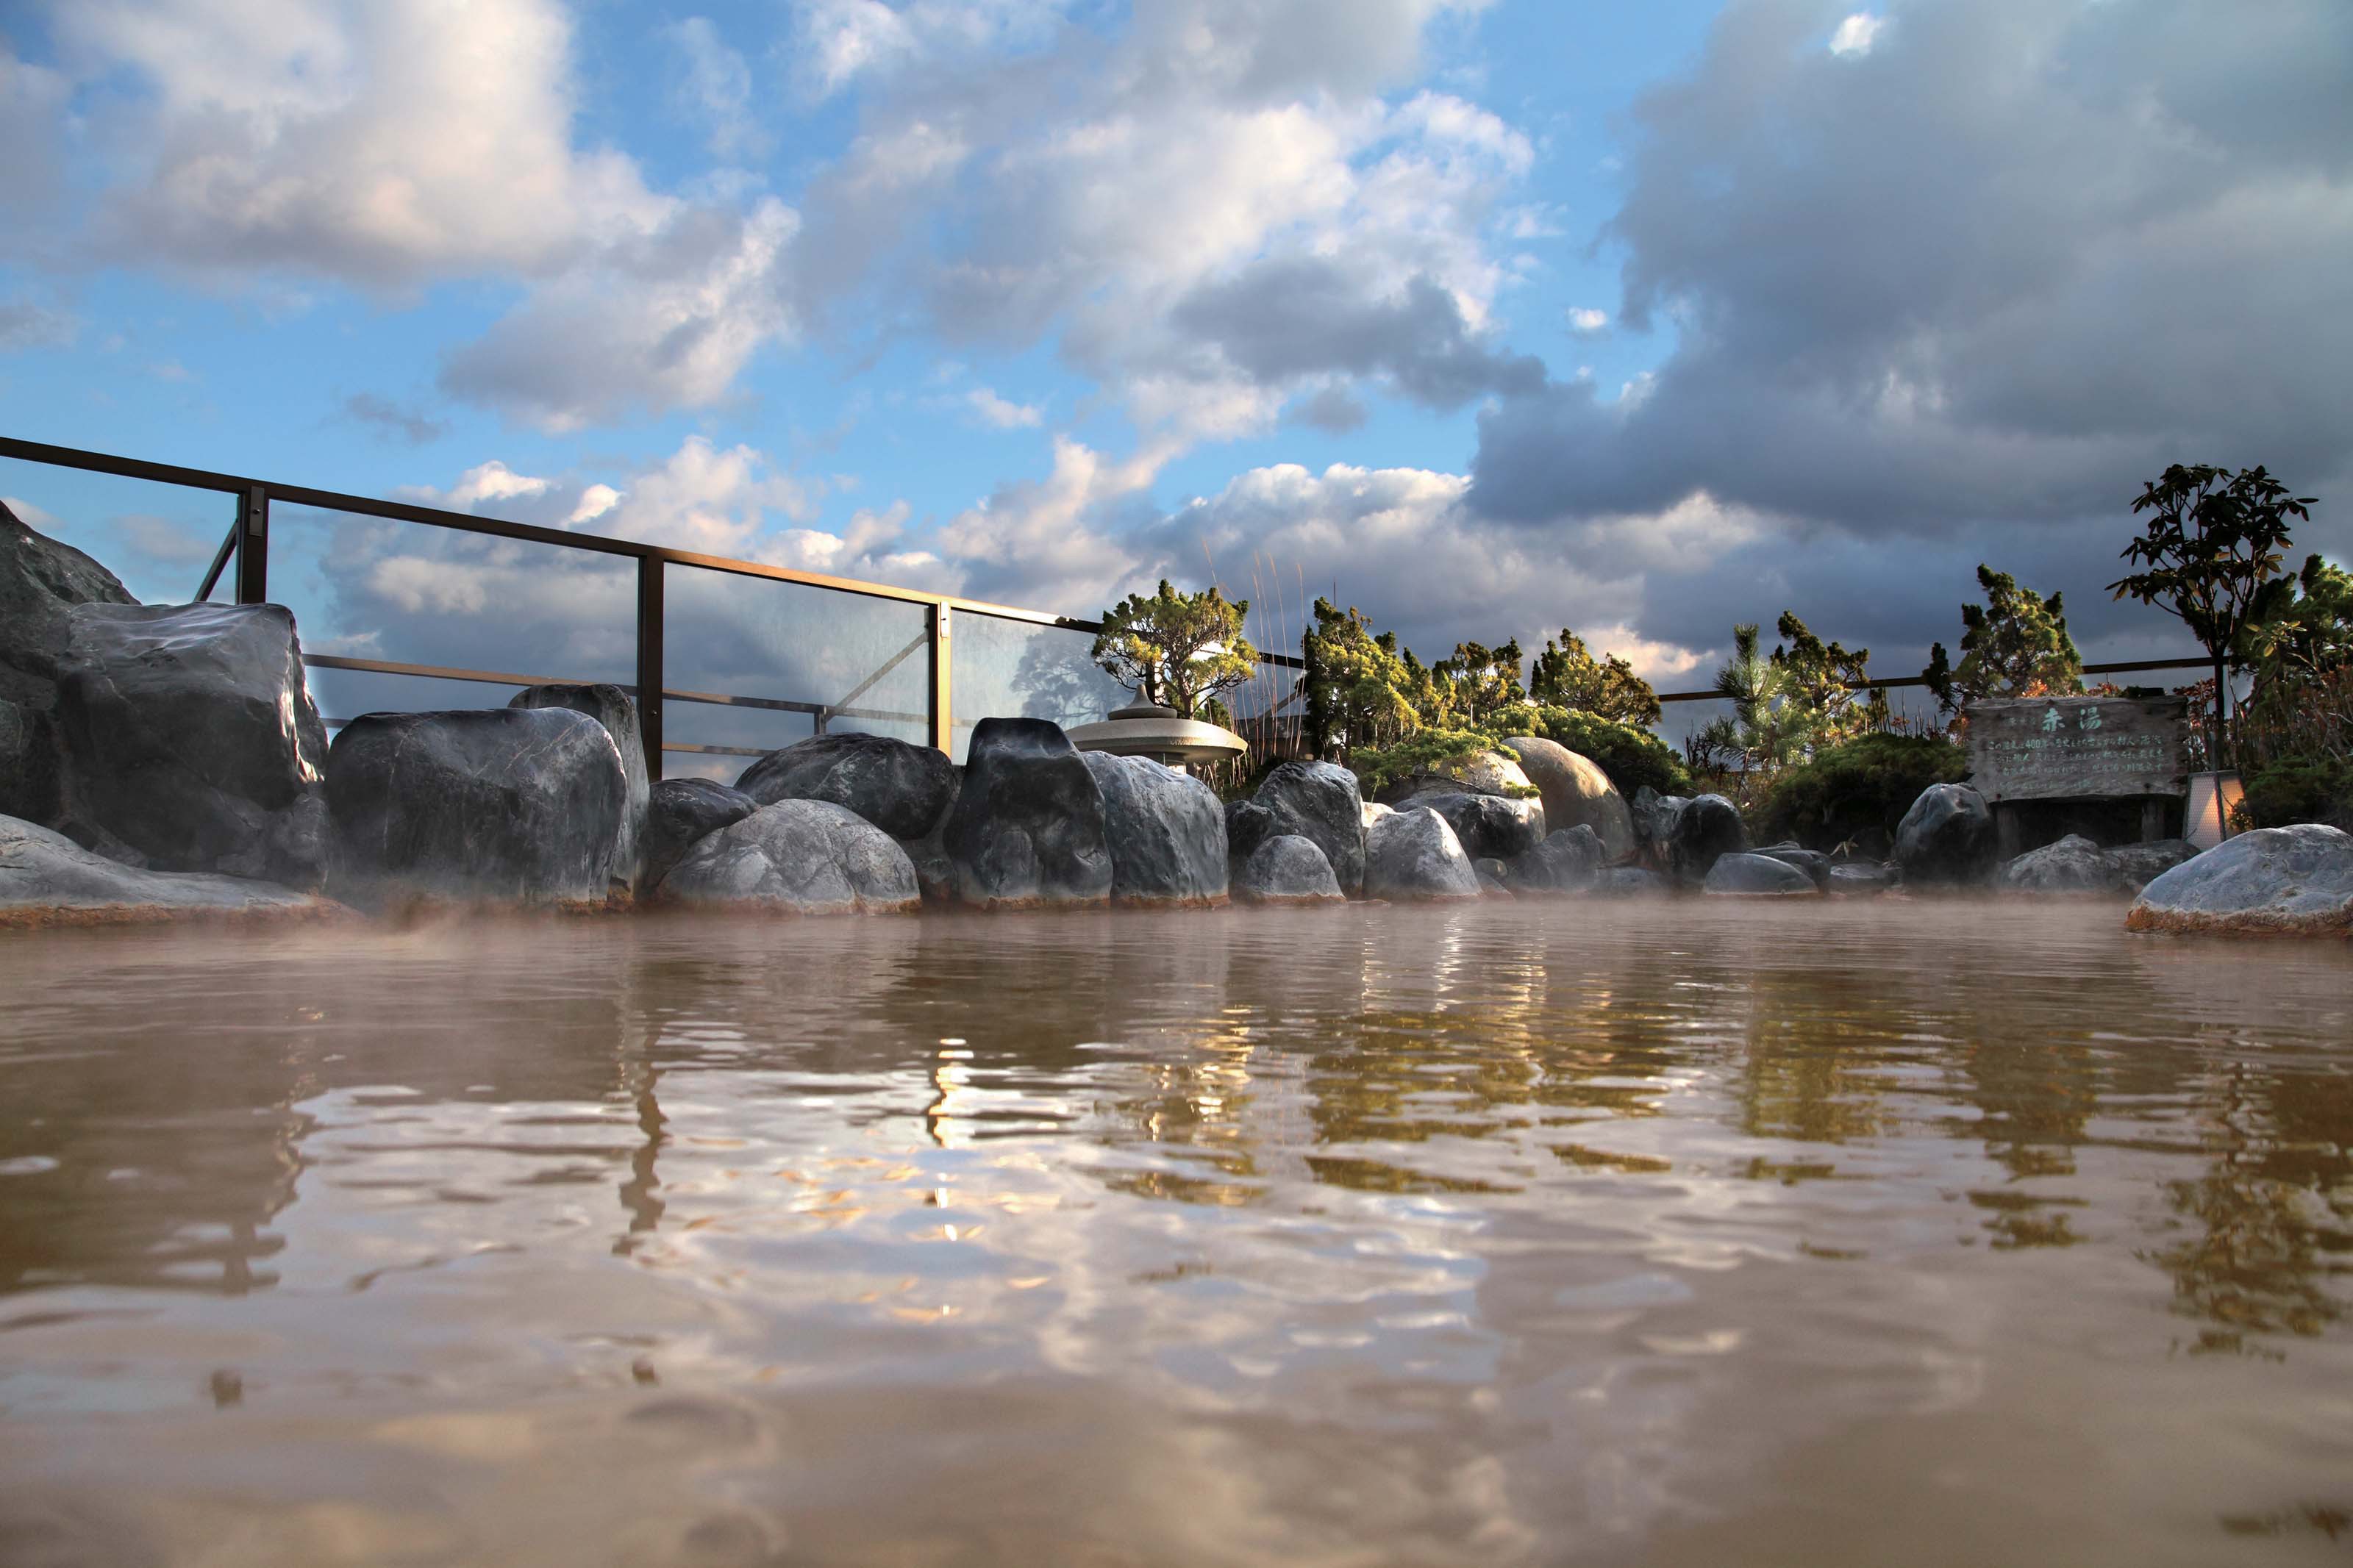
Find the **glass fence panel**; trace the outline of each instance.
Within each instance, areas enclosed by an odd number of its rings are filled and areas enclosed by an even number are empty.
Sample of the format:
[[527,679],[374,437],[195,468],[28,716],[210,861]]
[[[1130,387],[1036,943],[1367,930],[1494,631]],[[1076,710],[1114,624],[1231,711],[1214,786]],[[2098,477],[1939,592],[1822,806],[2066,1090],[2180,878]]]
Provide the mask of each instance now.
[[[471,669],[559,680],[635,683],[637,566],[630,558],[471,534],[430,525],[280,504],[270,507],[268,595],[293,610],[305,654]],[[364,712],[506,706],[518,686],[313,668],[309,672],[311,689],[323,716],[345,721]]]
[[[132,596],[146,604],[182,604],[192,600],[214,556],[237,521],[237,498],[231,494],[9,458],[0,458],[0,498],[26,526],[88,554],[116,575]],[[233,597],[233,580],[226,571],[216,598]]]
[[665,688],[794,705],[787,710],[668,699],[664,708],[665,744],[731,748],[733,752],[672,752],[663,764],[666,775],[733,779],[757,754],[824,732],[864,731],[923,744],[930,740],[930,640],[926,605],[704,568],[670,565],[665,570]]
[[959,610],[952,618],[951,677],[955,761],[963,762],[973,724],[984,717],[1041,716],[1067,728],[1102,721],[1111,710],[1135,700],[1131,693],[1095,665],[1091,656],[1095,634]]

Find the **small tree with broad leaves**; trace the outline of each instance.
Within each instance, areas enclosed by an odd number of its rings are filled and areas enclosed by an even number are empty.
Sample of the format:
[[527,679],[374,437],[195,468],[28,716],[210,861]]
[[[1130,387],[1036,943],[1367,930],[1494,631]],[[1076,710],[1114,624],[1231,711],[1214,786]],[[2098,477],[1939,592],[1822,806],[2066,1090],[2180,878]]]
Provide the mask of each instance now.
[[2290,517],[2304,521],[2316,497],[2296,498],[2261,466],[2232,473],[2215,466],[2171,465],[2131,503],[2133,512],[2151,514],[2144,535],[2128,543],[2120,559],[2144,568],[2108,585],[2116,600],[2130,597],[2165,609],[2183,621],[2211,658],[2216,691],[2209,758],[2221,759],[2229,703],[2228,668],[2269,581],[2283,574]]

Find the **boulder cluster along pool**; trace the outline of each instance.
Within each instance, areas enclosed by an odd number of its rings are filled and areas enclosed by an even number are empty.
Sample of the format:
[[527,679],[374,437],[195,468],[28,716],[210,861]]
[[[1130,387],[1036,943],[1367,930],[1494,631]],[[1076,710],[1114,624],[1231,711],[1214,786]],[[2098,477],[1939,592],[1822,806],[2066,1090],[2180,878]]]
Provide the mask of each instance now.
[[1967,785],[1933,785],[1909,810],[1888,862],[1850,863],[1792,844],[1750,847],[1737,809],[1721,796],[1622,798],[1591,761],[1533,737],[1444,776],[1409,780],[1368,804],[1354,773],[1330,762],[1284,762],[1247,799],[1223,802],[1201,779],[1147,759],[1080,751],[1048,720],[991,717],[975,725],[963,766],[934,749],[873,733],[824,733],[758,758],[731,785],[692,777],[649,784],[632,698],[616,685],[533,686],[501,709],[363,714],[329,737],[307,690],[294,617],[280,605],[139,605],[100,564],[0,512],[0,920],[22,924],[206,915],[313,916],[433,902],[617,908],[700,907],[804,914],[1128,906],[1313,905],[1683,893],[1771,900],[1970,888],[2137,899],[2127,918],[2137,929],[2337,931],[2353,925],[2353,837],[2324,826],[2248,832],[2200,856],[2180,842],[2105,848],[2073,837],[1998,865],[1987,805]]

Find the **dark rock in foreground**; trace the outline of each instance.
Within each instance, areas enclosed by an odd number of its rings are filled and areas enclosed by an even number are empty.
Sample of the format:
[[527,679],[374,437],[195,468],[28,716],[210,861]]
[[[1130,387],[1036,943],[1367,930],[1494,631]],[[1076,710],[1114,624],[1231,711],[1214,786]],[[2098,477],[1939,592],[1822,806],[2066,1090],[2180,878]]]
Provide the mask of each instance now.
[[1479,878],[1457,837],[1442,816],[1427,807],[1398,811],[1377,822],[1367,837],[1363,889],[1367,897],[1406,901],[1445,901],[1475,900],[1482,895]]
[[132,922],[193,918],[313,918],[350,913],[329,900],[264,882],[209,873],[176,873],[138,869],[94,854],[54,831],[11,817],[0,816],[0,926]]
[[1226,802],[1223,806],[1230,867],[1246,863],[1261,846],[1273,837],[1284,836],[1272,810],[1252,799]]
[[1825,891],[1850,896],[1866,896],[1884,892],[1896,885],[1896,877],[1887,866],[1881,864],[1843,864],[1831,867]]
[[1060,727],[1044,719],[989,717],[976,723],[969,743],[964,782],[944,834],[943,846],[955,868],[957,896],[965,904],[982,909],[1073,906],[1106,901],[1114,876],[1101,793],[1086,764]]
[[1720,856],[1743,852],[1746,847],[1746,832],[1736,807],[1723,795],[1705,794],[1683,801],[1663,828],[1665,868],[1674,879],[1686,885],[1701,885]]
[[1964,784],[1938,784],[1923,790],[1899,824],[1894,856],[1907,886],[1965,885],[1983,882],[1992,870],[1996,856],[1995,828],[1989,808],[1978,792]]
[[73,606],[88,604],[132,605],[138,603],[110,571],[84,552],[35,531],[0,503],[0,700],[15,703],[32,716],[45,715],[54,707],[58,661],[68,645],[67,615]]
[[1474,859],[1512,860],[1535,848],[1544,840],[1546,818],[1541,802],[1531,799],[1514,799],[1489,794],[1443,792],[1418,795],[1405,803],[1403,809],[1420,807],[1433,810],[1446,819],[1465,850]]
[[1753,853],[1781,861],[1804,872],[1814,883],[1818,889],[1828,890],[1833,863],[1828,855],[1788,843],[1755,849]]
[[35,822],[52,821],[60,805],[58,756],[53,726],[47,713],[38,712],[0,697],[0,815]]
[[280,605],[141,605],[87,604],[67,612],[68,643],[58,663],[58,715],[68,757],[75,813],[162,870],[217,871],[316,889],[326,874],[326,816],[319,787],[328,750],[326,732],[306,689],[293,616]]
[[1356,773],[1335,763],[1286,762],[1271,770],[1255,793],[1255,802],[1271,812],[1278,833],[1306,837],[1323,850],[1344,893],[1356,893],[1364,884],[1366,870],[1367,837],[1360,787]]
[[605,899],[616,864],[627,800],[626,776],[613,738],[601,723],[570,709],[511,709],[364,714],[342,729],[329,752],[326,786],[336,843],[333,887],[339,896],[375,903],[410,895],[438,899],[585,902]]
[[703,779],[668,779],[650,786],[645,831],[641,839],[638,890],[642,894],[653,891],[666,874],[694,844],[709,835],[745,818],[760,808],[757,801],[730,786]]
[[1597,891],[1617,896],[1663,894],[1670,890],[1667,881],[1657,873],[1639,867],[1617,867],[1609,869],[1597,884]]
[[913,865],[897,841],[857,814],[829,802],[790,799],[768,805],[698,840],[663,878],[659,893],[663,903],[807,915],[913,912],[920,907],[920,888]]
[[2136,891],[2114,859],[2090,838],[2070,834],[2056,841],[2021,855],[2001,867],[1996,885],[2007,890],[2049,894],[2122,896]]
[[2127,927],[2138,931],[2206,931],[2353,936],[2353,836],[2330,826],[2309,824],[2241,833],[2155,879],[2127,913]]
[[1214,906],[1227,900],[1229,870],[1226,810],[1214,791],[1201,780],[1149,758],[1088,752],[1080,754],[1101,793],[1113,869],[1112,893],[1115,902],[1150,906]]
[[1516,894],[1561,894],[1590,889],[1600,880],[1608,858],[1604,840],[1588,823],[1554,831],[1542,843],[1508,864],[1505,879]]
[[637,702],[629,693],[615,683],[546,683],[526,688],[511,700],[511,708],[560,708],[584,713],[603,724],[615,742],[623,765],[627,792],[622,837],[617,854],[615,875],[634,883],[638,879],[642,840],[649,802],[649,774]]
[[1282,835],[1265,840],[1253,850],[1233,881],[1233,897],[1246,902],[1265,905],[1319,905],[1346,903],[1325,857],[1313,841],[1297,835]]
[[764,805],[786,799],[822,800],[846,807],[899,840],[922,840],[939,824],[956,795],[956,773],[947,755],[935,749],[881,735],[859,732],[838,732],[814,736],[770,753],[746,768],[735,786]]
[[1704,885],[1706,894],[1719,896],[1818,896],[1820,890],[1814,879],[1802,868],[1763,854],[1738,852],[1720,856],[1708,871]]

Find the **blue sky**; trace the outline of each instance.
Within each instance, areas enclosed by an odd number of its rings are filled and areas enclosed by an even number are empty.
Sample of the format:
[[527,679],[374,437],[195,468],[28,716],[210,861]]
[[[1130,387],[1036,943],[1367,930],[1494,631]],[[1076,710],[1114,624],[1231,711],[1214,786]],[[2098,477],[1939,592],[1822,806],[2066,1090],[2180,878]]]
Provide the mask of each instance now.
[[[1361,605],[1424,652],[1574,626],[1670,685],[1703,684],[1733,625],[1792,610],[1904,674],[1957,625],[1980,558],[2067,595],[2086,652],[2126,658],[2184,647],[2178,627],[2103,595],[2139,482],[2173,459],[2269,465],[2321,502],[2304,542],[2345,558],[2353,435],[2353,6],[2143,0],[1560,5],[1385,0],[562,5],[561,0],[0,0],[0,429],[16,436],[486,510],[1083,615],[1164,574],[1248,591],[1252,569]],[[187,591],[222,519],[183,501],[0,465],[0,485],[154,597]],[[356,540],[314,584],[305,637],[421,659],[464,611],[417,593],[397,542]],[[475,562],[484,590],[552,637],[578,584]]]

